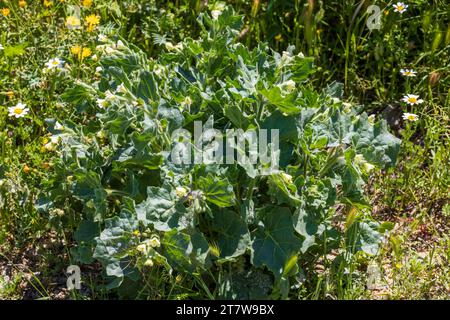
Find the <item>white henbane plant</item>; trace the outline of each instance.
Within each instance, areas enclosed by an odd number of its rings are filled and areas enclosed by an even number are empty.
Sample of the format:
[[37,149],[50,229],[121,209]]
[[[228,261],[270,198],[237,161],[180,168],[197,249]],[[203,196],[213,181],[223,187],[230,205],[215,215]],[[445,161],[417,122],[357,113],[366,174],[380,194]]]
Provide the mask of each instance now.
[[[323,255],[333,251],[346,258],[360,250],[374,255],[388,225],[372,221],[363,193],[364,182],[370,171],[394,165],[399,148],[399,140],[389,133],[384,122],[370,123],[366,114],[341,102],[341,86],[335,83],[320,93],[308,84],[308,77],[313,71],[312,59],[294,54],[293,46],[281,54],[272,51],[263,43],[251,51],[237,41],[242,19],[228,8],[214,19],[203,13],[198,19],[203,31],[200,40],[186,39],[175,50],[162,54],[156,60],[149,60],[139,49],[125,44],[112,52],[106,51],[99,59],[102,80],[94,84],[79,84],[66,92],[65,99],[90,116],[88,123],[76,124],[69,121],[63,123],[64,131],[50,130],[61,139],[58,148],[62,160],[55,167],[55,176],[47,197],[40,200],[39,208],[62,207],[77,213],[71,222],[80,225],[74,237],[78,244],[73,253],[81,263],[101,261],[111,282],[109,288],[140,283],[141,275],[152,268],[166,268],[169,273],[209,274],[207,286],[215,288],[219,296],[229,298],[254,298],[287,296],[299,270]],[[173,131],[182,128],[192,132],[195,120],[223,132],[227,129],[279,129],[279,172],[260,176],[260,164],[174,164],[169,156],[175,142],[170,138]],[[359,213],[344,221],[343,214],[355,211]],[[107,101],[99,108],[97,100]]]

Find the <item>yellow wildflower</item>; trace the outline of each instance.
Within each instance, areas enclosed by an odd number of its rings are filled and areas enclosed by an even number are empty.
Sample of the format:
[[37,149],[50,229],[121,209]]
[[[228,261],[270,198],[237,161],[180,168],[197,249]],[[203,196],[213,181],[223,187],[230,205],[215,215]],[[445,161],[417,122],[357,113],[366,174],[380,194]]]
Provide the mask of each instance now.
[[95,28],[100,22],[100,16],[99,16],[95,14],[91,14],[91,15],[85,17],[85,22],[87,26],[87,30],[88,32],[92,32]]
[[27,6],[27,2],[24,0],[19,0],[18,4],[20,8],[25,8]]
[[7,92],[6,93],[7,96],[10,100],[13,99],[14,95],[14,92],[13,91],[9,91]]
[[74,55],[80,60],[82,60],[87,57],[91,56],[92,52],[90,48],[83,48],[77,45],[74,46],[70,48],[70,52]]
[[82,0],[82,6],[86,7],[87,8],[91,7],[93,1],[91,0]]
[[90,56],[92,53],[91,49],[87,48],[83,48],[81,55],[81,59],[83,59]]
[[70,52],[74,55],[78,56],[81,52],[81,47],[77,45],[74,46],[70,48]]
[[49,0],[44,0],[43,5],[44,3],[44,7],[51,7],[53,4],[53,2]]
[[23,172],[26,174],[27,174],[32,170],[25,164],[23,168]]
[[9,16],[10,13],[10,9],[8,8],[3,8],[0,10],[2,15],[6,17]]

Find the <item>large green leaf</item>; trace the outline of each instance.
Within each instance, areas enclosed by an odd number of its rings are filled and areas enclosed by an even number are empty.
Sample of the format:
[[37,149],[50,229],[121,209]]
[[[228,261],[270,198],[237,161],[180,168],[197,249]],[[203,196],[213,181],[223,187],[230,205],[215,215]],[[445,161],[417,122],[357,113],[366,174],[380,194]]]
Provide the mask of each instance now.
[[262,89],[258,92],[263,95],[267,99],[269,103],[275,106],[282,112],[286,114],[298,114],[301,109],[296,103],[297,93],[292,93],[284,95],[279,87],[275,86],[269,89]]
[[181,201],[177,197],[174,191],[168,186],[162,187],[149,187],[147,191],[147,199],[136,207],[137,216],[145,225],[152,224],[156,230],[163,231],[168,231],[175,228],[181,230],[186,228],[190,224],[190,219],[187,214],[187,211]]
[[162,245],[164,251],[164,255],[171,267],[180,271],[191,272],[194,270],[191,261],[190,256],[193,250],[193,246],[189,235],[178,231],[174,229],[165,233],[163,238]]
[[266,266],[270,270],[278,277],[282,275],[286,262],[294,255],[298,253],[301,247],[301,241],[295,236],[293,227],[292,214],[288,208],[283,207],[267,206],[260,214],[262,223],[258,225],[258,228],[253,233],[253,239],[251,261],[254,266],[259,267]]
[[212,223],[212,227],[215,232],[217,232],[218,236],[217,244],[220,250],[220,258],[224,259],[228,259],[236,257],[245,253],[247,249],[249,249],[251,245],[251,240],[247,225],[243,220],[241,216],[234,212],[226,209],[214,211],[214,218]]
[[208,201],[220,207],[228,207],[234,205],[235,201],[235,196],[234,191],[232,186],[229,182],[227,178],[222,178],[216,177],[209,173],[206,177],[200,177],[197,182],[198,188],[203,191],[207,201]]

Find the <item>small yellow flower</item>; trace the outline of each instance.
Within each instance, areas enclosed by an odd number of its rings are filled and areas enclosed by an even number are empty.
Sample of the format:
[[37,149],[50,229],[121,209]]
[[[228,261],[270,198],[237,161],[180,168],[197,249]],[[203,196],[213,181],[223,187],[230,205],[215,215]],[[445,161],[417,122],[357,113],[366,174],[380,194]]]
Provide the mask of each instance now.
[[10,91],[6,92],[7,97],[11,100],[12,99],[14,98],[14,92],[13,91]]
[[76,45],[70,48],[70,52],[78,58],[79,60],[83,60],[83,59],[88,57],[91,56],[92,52],[90,48],[83,48],[78,45]]
[[74,55],[78,56],[79,55],[81,51],[81,47],[77,45],[74,46],[70,48],[70,52]]
[[93,1],[91,0],[82,0],[82,6],[86,7],[87,8],[91,7]]
[[26,174],[28,174],[31,170],[26,164],[23,168],[23,172]]
[[85,17],[85,23],[87,26],[87,30],[88,32],[92,32],[95,28],[100,22],[100,16],[99,16],[95,14],[91,14],[91,15]]
[[48,0],[44,0],[43,5],[44,3],[44,7],[48,7],[47,8],[52,6],[53,5],[53,1]]
[[91,49],[87,48],[83,48],[82,51],[81,55],[81,59],[83,59],[90,56],[92,53]]
[[25,8],[27,6],[27,2],[24,0],[20,0],[18,3],[19,7],[21,8]]
[[81,24],[80,19],[74,16],[68,16],[66,20],[66,24],[67,28],[71,29],[75,29],[80,28]]
[[281,34],[277,34],[279,35],[275,36],[275,40],[278,41],[280,41],[282,39],[282,35]]
[[6,17],[9,16],[10,13],[10,9],[8,8],[3,8],[0,10],[2,15]]

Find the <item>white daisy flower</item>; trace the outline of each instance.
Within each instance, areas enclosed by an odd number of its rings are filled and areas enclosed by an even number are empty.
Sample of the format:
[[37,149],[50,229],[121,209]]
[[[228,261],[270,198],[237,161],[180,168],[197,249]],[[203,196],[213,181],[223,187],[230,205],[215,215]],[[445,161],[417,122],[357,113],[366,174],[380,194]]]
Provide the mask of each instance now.
[[394,12],[404,13],[408,7],[409,6],[404,3],[400,2],[396,3],[398,4],[393,4],[394,10]]
[[51,59],[45,64],[47,69],[49,70],[56,69],[63,69],[63,65],[64,61],[58,58],[55,58]]
[[401,69],[400,72],[403,76],[411,77],[415,77],[417,72],[412,69]]
[[423,100],[418,97],[420,96],[412,94],[408,94],[402,98],[402,100],[410,105],[414,105],[423,103]]
[[405,121],[406,120],[414,122],[419,120],[419,119],[418,115],[411,113],[404,113],[402,117]]
[[26,104],[19,102],[16,106],[7,108],[9,113],[8,116],[18,118],[24,117],[29,112],[29,108],[26,108]]

